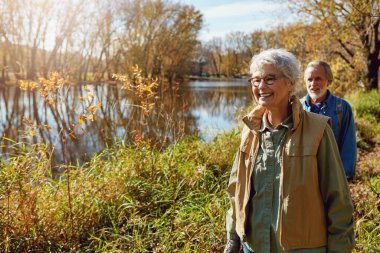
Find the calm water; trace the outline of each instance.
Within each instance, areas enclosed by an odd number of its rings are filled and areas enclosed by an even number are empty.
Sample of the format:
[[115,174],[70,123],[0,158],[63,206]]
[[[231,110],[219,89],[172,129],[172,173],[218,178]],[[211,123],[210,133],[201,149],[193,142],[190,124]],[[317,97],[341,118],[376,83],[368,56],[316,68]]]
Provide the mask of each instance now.
[[[135,106],[137,101],[126,91],[115,85],[89,85],[65,87],[61,91],[56,99],[57,105],[50,105],[44,102],[38,91],[22,91],[14,87],[0,87],[0,130],[1,136],[20,142],[31,144],[44,141],[54,148],[54,164],[64,163],[63,147],[67,147],[69,160],[82,162],[87,160],[95,153],[99,152],[116,141],[129,141],[140,136],[145,139],[153,140],[159,145],[164,145],[180,138],[185,134],[197,134],[206,141],[210,141],[220,132],[234,128],[236,114],[251,102],[250,92],[244,80],[230,82],[215,82],[195,81],[186,83],[178,87],[166,88],[161,90],[155,99],[153,108],[148,114],[144,114],[141,108]],[[94,122],[78,123],[78,115],[90,113],[86,108],[96,105],[99,101],[102,107],[95,112]],[[1,139],[1,154],[6,157],[14,150],[9,141]],[[33,122],[34,127],[26,126],[24,117]],[[64,145],[65,141],[62,136],[67,136],[67,145]]]

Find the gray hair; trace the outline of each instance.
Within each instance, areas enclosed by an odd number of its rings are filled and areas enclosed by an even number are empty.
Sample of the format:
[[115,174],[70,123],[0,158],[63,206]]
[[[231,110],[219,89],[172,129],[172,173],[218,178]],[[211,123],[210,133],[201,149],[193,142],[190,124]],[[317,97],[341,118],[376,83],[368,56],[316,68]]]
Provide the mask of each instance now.
[[331,85],[331,82],[334,80],[331,68],[329,64],[323,61],[311,61],[313,62],[309,62],[305,70],[312,67],[322,66],[324,69],[327,79]]
[[299,64],[295,56],[291,53],[284,49],[269,49],[263,51],[256,55],[252,57],[250,68],[250,73],[252,74],[258,70],[262,69],[263,65],[267,64],[272,65],[279,70],[283,72],[283,73],[293,84],[293,92],[295,92],[298,86],[300,73],[300,69]]

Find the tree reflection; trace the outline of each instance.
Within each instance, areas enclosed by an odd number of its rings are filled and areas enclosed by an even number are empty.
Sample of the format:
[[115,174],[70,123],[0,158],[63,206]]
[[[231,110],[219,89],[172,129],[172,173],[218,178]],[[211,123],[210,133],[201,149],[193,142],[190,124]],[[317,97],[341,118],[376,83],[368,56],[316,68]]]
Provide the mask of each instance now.
[[[162,86],[156,97],[153,109],[147,114],[137,106],[138,102],[128,90],[121,90],[119,85],[105,84],[99,85],[88,85],[68,86],[63,88],[58,95],[56,105],[45,103],[36,90],[22,91],[14,86],[0,87],[0,132],[2,136],[20,143],[24,143],[29,145],[41,142],[45,142],[54,148],[53,161],[55,165],[64,163],[65,158],[63,156],[65,144],[61,132],[71,137],[67,143],[68,153],[68,160],[73,163],[86,161],[95,153],[99,152],[118,141],[134,142],[138,138],[150,141],[156,148],[161,149],[170,143],[177,141],[186,134],[197,134],[202,136],[201,122],[212,125],[212,116],[221,117],[232,125],[234,121],[236,110],[246,107],[250,100],[250,94],[246,87],[212,87]],[[86,91],[89,87],[92,89],[93,103],[100,103],[100,108],[96,112],[93,123],[88,121],[80,128],[76,127],[78,123],[78,116],[89,106],[78,98],[86,96]],[[7,157],[14,153],[8,140],[1,139],[1,151],[3,156]],[[23,120],[28,119],[37,126],[32,134]]]

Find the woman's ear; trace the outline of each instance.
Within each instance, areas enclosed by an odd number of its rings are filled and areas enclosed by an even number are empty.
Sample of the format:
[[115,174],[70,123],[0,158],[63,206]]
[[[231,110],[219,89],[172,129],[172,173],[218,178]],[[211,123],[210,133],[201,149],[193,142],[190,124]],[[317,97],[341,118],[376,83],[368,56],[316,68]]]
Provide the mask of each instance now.
[[293,81],[289,80],[289,84],[292,86],[296,85],[295,84],[295,81]]
[[287,79],[286,84],[289,88],[291,88],[292,91],[295,85],[295,82],[290,80],[288,80]]

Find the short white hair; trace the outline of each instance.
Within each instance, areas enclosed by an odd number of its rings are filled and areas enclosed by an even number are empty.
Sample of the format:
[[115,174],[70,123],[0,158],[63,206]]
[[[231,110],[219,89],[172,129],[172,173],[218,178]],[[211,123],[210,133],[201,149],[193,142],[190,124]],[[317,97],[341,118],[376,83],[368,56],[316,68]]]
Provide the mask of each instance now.
[[263,51],[258,54],[253,56],[251,62],[250,69],[250,73],[252,74],[257,71],[262,69],[263,65],[272,65],[279,70],[282,71],[285,76],[294,84],[293,89],[294,93],[298,88],[299,83],[300,69],[299,64],[295,56],[291,53],[284,49],[269,49]]

